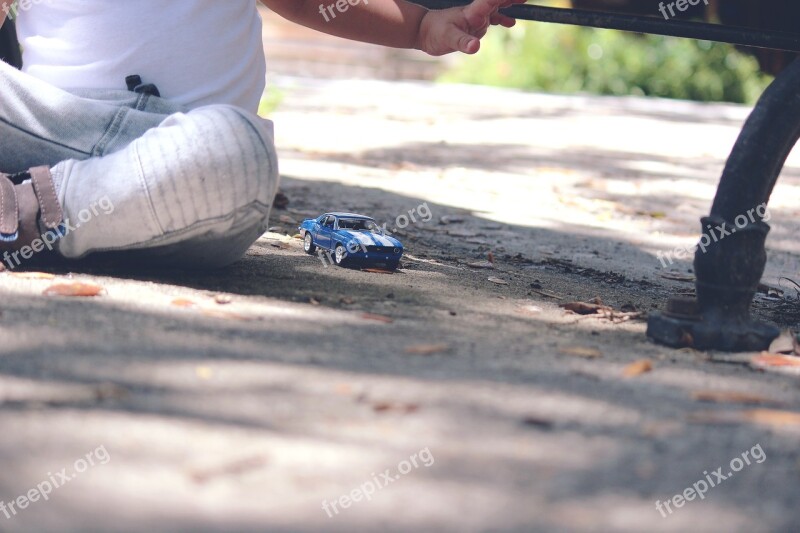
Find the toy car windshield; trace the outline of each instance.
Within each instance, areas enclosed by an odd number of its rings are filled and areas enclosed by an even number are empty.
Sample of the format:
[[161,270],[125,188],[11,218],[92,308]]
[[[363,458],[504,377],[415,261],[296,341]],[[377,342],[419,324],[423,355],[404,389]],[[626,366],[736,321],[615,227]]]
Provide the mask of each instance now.
[[380,228],[374,221],[366,219],[353,219],[339,218],[339,229],[342,229],[356,231],[366,231],[378,234],[383,234]]

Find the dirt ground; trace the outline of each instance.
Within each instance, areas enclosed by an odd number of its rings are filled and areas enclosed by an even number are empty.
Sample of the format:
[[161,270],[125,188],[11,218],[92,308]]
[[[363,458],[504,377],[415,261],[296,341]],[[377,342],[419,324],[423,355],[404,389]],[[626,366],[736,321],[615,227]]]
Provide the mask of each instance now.
[[[794,531],[798,522],[800,405],[797,374],[760,371],[750,364],[752,356],[667,349],[646,340],[644,318],[673,294],[693,291],[690,258],[663,266],[656,254],[694,245],[728,152],[748,111],[744,107],[626,98],[564,97],[422,83],[328,82],[279,78],[284,100],[271,117],[276,123],[287,207],[273,212],[273,226],[240,263],[215,272],[157,271],[89,263],[40,275],[1,273],[0,360],[0,502],[40,496],[51,485],[64,484],[6,519],[0,506],[0,531],[709,531]],[[387,224],[407,246],[402,269],[392,275],[332,267],[303,252],[294,234],[301,219],[334,210],[363,212]],[[788,279],[797,278],[800,162],[793,154],[771,205],[770,263],[764,281],[775,289],[756,298],[757,314],[783,326],[796,324],[797,292]],[[92,282],[105,289],[97,298],[68,298],[43,294],[53,283]],[[578,316],[559,305],[598,298],[613,311]]]

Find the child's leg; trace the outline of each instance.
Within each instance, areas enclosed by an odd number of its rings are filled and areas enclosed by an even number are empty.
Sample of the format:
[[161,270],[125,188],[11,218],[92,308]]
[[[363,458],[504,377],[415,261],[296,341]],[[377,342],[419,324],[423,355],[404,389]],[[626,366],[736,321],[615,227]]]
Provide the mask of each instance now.
[[129,250],[151,251],[141,257],[157,256],[192,266],[220,266],[237,260],[267,228],[267,219],[278,184],[278,170],[270,123],[233,106],[209,106],[184,114],[174,114],[123,149],[108,156],[79,161],[69,160],[58,164],[51,170],[66,218],[73,222],[88,219],[87,211],[101,213],[74,230],[61,241],[59,250],[66,258],[78,258],[94,252]]
[[75,258],[94,252],[114,250],[139,250],[143,258],[156,257],[198,266],[217,266],[235,261],[266,228],[269,210],[279,179],[270,123],[242,110],[227,106],[215,106],[166,117],[177,108],[164,100],[133,95],[128,102],[120,103],[79,98],[0,64],[0,171],[15,172],[39,165],[53,166],[53,178],[70,232],[58,246],[64,257]]

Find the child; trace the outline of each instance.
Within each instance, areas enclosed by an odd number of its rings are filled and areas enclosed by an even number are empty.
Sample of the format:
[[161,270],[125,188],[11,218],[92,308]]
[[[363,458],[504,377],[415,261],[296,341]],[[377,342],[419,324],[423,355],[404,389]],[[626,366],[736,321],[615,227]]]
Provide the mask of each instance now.
[[[264,88],[265,64],[256,0],[122,0],[27,0],[10,9],[9,0],[0,0],[0,25],[8,14],[16,15],[17,29],[24,53],[22,73],[0,62],[0,173],[0,230],[0,254],[7,268],[17,268],[27,261],[53,253],[72,260],[94,253],[124,251],[136,259],[200,267],[219,267],[237,260],[267,228],[267,221],[279,178],[271,123],[255,115]],[[435,56],[455,51],[473,54],[490,24],[514,25],[499,9],[525,0],[478,0],[466,7],[433,12],[403,0],[262,0],[265,5],[289,20],[333,35],[394,47],[417,48]]]

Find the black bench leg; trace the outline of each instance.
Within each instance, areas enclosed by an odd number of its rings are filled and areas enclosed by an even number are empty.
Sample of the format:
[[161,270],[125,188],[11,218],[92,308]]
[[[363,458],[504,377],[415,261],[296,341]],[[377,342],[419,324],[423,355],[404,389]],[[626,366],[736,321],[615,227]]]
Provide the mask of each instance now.
[[800,136],[800,59],[782,73],[764,93],[746,123],[734,147],[722,176],[710,216],[702,219],[701,245],[696,252],[694,264],[697,278],[697,299],[671,298],[664,313],[651,315],[646,334],[657,342],[670,346],[729,351],[765,350],[780,331],[776,327],[751,320],[750,307],[766,264],[765,240],[770,228],[763,220],[768,200],[788,156]]

